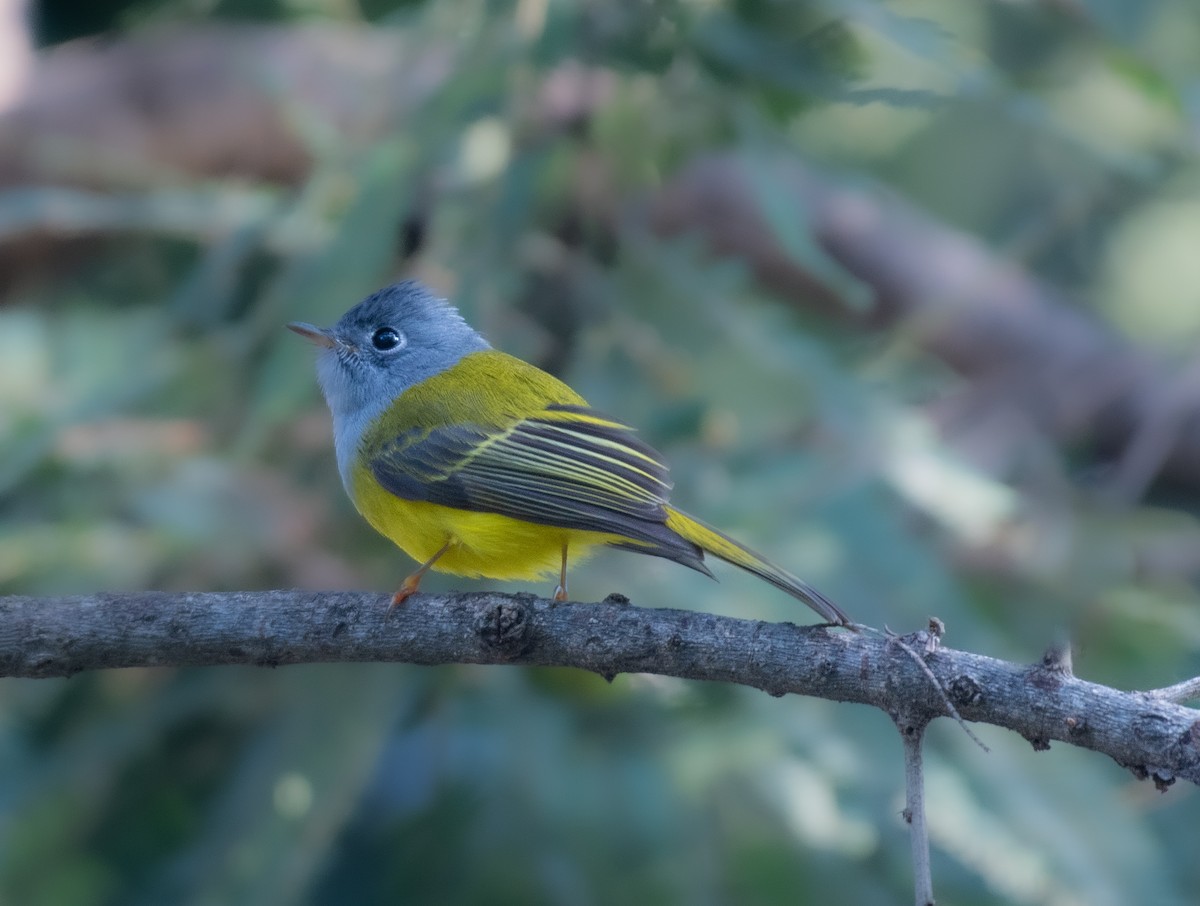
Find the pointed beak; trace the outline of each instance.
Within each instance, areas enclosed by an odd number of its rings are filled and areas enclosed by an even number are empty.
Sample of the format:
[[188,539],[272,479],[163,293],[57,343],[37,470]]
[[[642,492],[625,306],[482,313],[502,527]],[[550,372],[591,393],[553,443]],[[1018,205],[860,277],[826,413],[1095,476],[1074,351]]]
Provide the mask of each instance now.
[[307,339],[316,345],[328,348],[333,348],[338,345],[338,342],[330,329],[317,327],[303,322],[292,322],[285,325],[291,330]]

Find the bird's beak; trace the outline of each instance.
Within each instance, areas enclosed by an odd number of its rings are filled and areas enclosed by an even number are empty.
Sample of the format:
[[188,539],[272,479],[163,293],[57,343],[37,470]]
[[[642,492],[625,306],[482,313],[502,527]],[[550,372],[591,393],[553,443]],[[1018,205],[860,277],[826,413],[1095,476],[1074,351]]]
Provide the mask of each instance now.
[[303,322],[292,322],[285,325],[291,330],[304,337],[316,345],[328,348],[333,348],[338,345],[338,342],[330,329],[317,327]]

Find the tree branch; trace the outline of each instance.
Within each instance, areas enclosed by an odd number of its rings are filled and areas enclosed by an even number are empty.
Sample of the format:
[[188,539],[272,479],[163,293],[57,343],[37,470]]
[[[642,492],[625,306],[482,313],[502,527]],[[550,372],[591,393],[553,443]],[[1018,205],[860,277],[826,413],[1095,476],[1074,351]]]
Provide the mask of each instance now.
[[[687,611],[631,607],[615,595],[598,604],[558,604],[531,596],[488,593],[415,596],[389,613],[388,597],[375,594],[266,591],[227,593],[139,593],[40,598],[0,597],[0,676],[41,677],[68,676],[83,670],[120,667],[248,664],[265,666],[334,661],[394,661],[425,665],[459,663],[570,666],[613,677],[620,673],[639,672],[747,685],[778,696],[791,693],[872,705],[913,724],[945,713],[943,695],[907,653],[887,639],[817,627],[747,620]],[[1152,693],[1124,692],[1077,679],[1061,665],[1022,665],[941,647],[926,657],[927,665],[964,719],[1013,729],[1042,750],[1054,739],[1100,752],[1164,789],[1177,778],[1200,784],[1200,713]]]
[[928,830],[926,818],[923,764],[923,742],[926,723],[922,722],[914,724],[897,718],[897,726],[900,731],[904,748],[906,799],[904,817],[910,828],[911,857],[914,869],[914,889],[916,906],[935,906],[932,881]]

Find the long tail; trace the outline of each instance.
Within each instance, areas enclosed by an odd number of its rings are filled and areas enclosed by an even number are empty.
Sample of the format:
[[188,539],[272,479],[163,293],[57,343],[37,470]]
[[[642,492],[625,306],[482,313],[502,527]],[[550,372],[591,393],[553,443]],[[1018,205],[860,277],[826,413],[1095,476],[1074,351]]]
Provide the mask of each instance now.
[[851,621],[845,613],[814,587],[765,559],[731,538],[680,511],[669,507],[666,525],[686,540],[700,547],[706,552],[743,569],[761,578],[803,602],[829,622],[841,625],[850,625]]

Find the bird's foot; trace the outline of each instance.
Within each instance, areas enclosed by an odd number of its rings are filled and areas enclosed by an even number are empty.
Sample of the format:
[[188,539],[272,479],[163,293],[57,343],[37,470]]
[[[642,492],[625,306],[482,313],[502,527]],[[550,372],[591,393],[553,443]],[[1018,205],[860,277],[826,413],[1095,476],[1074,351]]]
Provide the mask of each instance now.
[[398,606],[404,603],[407,599],[418,591],[422,574],[413,574],[406,578],[398,591],[393,595],[391,604],[389,610],[393,609]]

